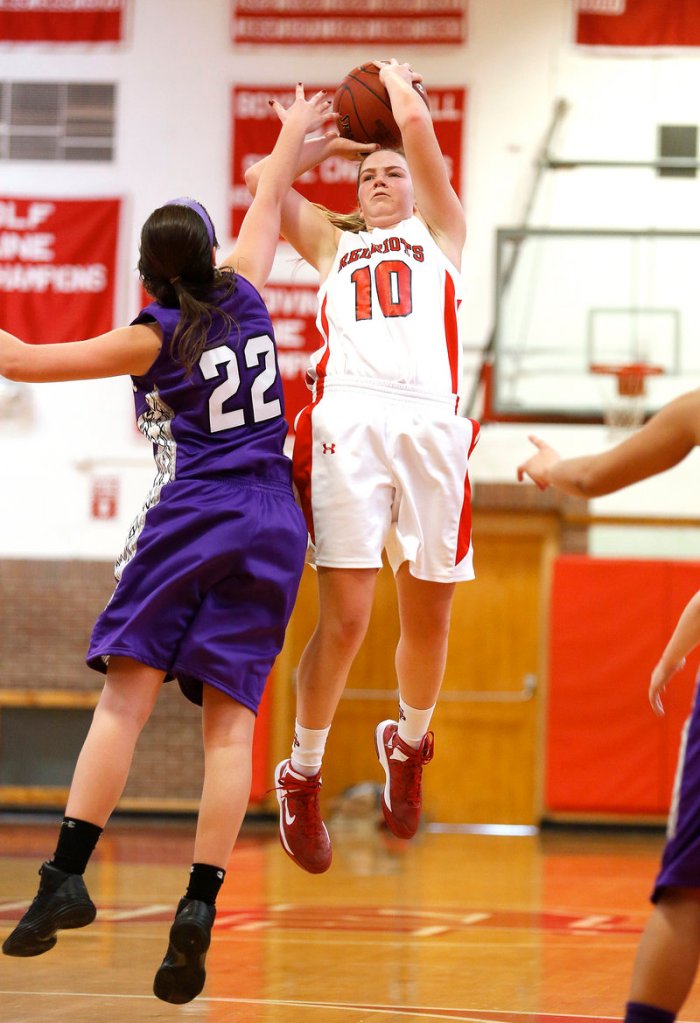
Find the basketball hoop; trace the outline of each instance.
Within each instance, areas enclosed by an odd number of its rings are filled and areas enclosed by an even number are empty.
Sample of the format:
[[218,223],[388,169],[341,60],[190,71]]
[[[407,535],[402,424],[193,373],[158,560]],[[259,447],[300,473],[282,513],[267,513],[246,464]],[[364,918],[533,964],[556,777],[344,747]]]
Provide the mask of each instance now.
[[589,368],[593,374],[613,376],[616,380],[615,392],[603,403],[603,417],[612,435],[634,431],[643,424],[646,413],[647,378],[665,373],[662,367],[642,362],[624,364],[611,364],[593,363]]

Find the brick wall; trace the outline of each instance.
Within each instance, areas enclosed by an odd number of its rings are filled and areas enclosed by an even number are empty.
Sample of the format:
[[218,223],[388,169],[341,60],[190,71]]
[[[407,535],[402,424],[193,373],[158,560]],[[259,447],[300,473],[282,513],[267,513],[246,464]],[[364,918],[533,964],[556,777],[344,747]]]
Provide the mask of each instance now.
[[[103,676],[87,667],[84,658],[94,620],[107,602],[114,586],[112,566],[103,562],[64,561],[0,560],[0,690],[101,690]],[[197,800],[202,788],[201,711],[182,696],[175,682],[164,687],[152,716],[140,738],[124,798],[138,802],[147,801],[149,809],[160,800],[165,808],[173,808],[172,802]]]

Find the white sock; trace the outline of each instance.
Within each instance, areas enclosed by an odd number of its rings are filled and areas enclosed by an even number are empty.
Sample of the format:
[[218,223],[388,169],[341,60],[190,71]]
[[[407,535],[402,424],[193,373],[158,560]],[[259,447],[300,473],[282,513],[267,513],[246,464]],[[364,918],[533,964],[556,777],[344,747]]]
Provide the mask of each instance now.
[[305,728],[295,721],[294,736],[291,757],[291,766],[293,770],[302,775],[309,777],[317,773],[321,766],[330,727],[323,729],[311,729]]
[[428,730],[435,707],[435,705],[427,709],[417,709],[410,706],[400,698],[399,707],[398,736],[411,747],[417,749]]

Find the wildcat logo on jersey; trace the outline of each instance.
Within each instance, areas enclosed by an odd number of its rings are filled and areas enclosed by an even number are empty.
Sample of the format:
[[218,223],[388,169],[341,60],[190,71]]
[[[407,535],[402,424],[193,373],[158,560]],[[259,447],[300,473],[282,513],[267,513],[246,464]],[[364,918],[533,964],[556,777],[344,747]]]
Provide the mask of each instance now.
[[373,243],[369,246],[352,250],[341,257],[338,268],[342,269],[360,259],[368,259],[375,254],[401,253],[411,257],[417,262],[424,262],[424,250],[422,245],[412,245],[402,238],[393,236],[384,240],[379,244]]

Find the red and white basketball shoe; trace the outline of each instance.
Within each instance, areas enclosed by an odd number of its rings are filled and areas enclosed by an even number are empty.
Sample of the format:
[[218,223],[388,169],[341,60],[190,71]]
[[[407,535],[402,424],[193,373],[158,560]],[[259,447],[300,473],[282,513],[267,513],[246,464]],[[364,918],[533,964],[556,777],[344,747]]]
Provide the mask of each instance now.
[[292,770],[290,759],[280,761],[275,770],[275,789],[280,808],[279,834],[282,846],[293,861],[304,870],[316,874],[326,872],[331,865],[332,853],[330,839],[320,813],[319,792],[321,785],[321,770],[309,778]]
[[418,828],[422,805],[422,769],[432,760],[434,751],[434,740],[432,731],[426,734],[417,750],[399,738],[397,722],[387,719],[378,725],[375,732],[375,743],[378,757],[386,776],[386,781],[382,796],[382,810],[387,826],[396,837],[407,839],[414,836]]

